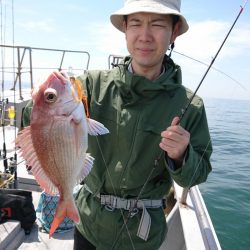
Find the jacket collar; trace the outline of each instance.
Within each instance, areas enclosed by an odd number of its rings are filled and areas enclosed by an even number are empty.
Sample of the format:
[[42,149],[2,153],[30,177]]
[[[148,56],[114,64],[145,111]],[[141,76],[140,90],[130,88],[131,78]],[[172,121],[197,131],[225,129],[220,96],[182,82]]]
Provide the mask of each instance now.
[[129,103],[131,104],[137,102],[144,102],[144,101],[152,98],[157,95],[161,92],[166,92],[170,93],[181,86],[182,82],[181,75],[181,71],[180,67],[173,62],[173,60],[165,56],[163,62],[163,66],[165,70],[156,80],[152,81],[142,76],[132,73],[130,67],[132,58],[129,56],[125,57],[124,61],[120,64],[114,69],[114,77],[115,83],[119,90],[121,96],[125,103]]

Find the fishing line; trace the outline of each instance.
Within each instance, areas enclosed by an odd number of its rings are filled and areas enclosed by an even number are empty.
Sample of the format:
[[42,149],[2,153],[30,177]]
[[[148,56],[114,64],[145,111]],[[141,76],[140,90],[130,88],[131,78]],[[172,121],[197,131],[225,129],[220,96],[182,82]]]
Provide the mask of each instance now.
[[154,166],[151,170],[150,173],[147,178],[138,195],[136,198],[135,204],[129,211],[124,221],[124,223],[120,230],[119,231],[115,240],[111,248],[111,250],[115,249],[115,247],[121,235],[124,228],[125,226],[128,230],[127,224],[128,226],[129,219],[130,219],[134,209],[135,209],[140,198],[143,193],[145,188],[151,177],[154,171],[158,164],[157,160],[156,162],[155,160],[155,164]]
[[[129,211],[127,216],[125,218],[124,212],[122,208],[119,209],[123,220],[123,224],[121,229],[119,231],[114,241],[111,249],[113,249],[115,246],[125,226],[132,246],[134,250],[135,250],[135,245],[134,247],[133,241],[131,235],[127,226],[127,222],[128,218],[131,214],[132,211]],[[96,137],[97,144],[103,161],[109,178],[110,180],[111,185],[115,196],[117,196],[112,179],[111,175],[108,168],[108,165],[103,154],[102,149],[98,138],[96,135],[95,139]],[[119,103],[119,98],[117,94],[117,103]]]
[[[237,16],[229,30],[226,36],[223,41],[214,57],[209,65],[209,66],[202,78],[185,107],[181,110],[181,114],[179,116],[179,120],[178,124],[180,124],[183,118],[192,102],[196,94],[203,82],[208,73],[215,61],[217,57],[225,43],[230,34],[236,23],[243,11],[248,1],[249,0],[247,0],[243,6],[241,6],[241,8]],[[189,188],[197,171],[201,161],[203,158],[206,151],[207,150],[205,150],[198,164],[195,169],[195,171],[188,186],[188,188]],[[211,141],[211,137],[207,144],[205,149],[207,149]],[[163,150],[158,158],[159,160],[165,152]]]
[[[243,11],[248,1],[249,0],[246,0],[245,3],[241,8],[237,16],[227,34],[217,52],[215,56],[212,60],[209,66],[201,80],[193,94],[186,106],[181,112],[181,114],[179,117],[179,125],[181,121],[186,113],[186,112],[195,96],[201,85],[206,76],[216,59],[221,50],[230,34],[236,23]],[[196,167],[192,177],[187,188],[184,189],[189,189],[191,186],[191,184],[196,173],[197,172],[201,162],[208,147],[211,142],[211,138],[210,138],[202,155],[201,158]]]
[[[101,156],[105,166],[107,172],[110,180],[113,191],[115,196],[117,196],[116,193],[112,179],[112,178],[109,171],[106,161],[101,148],[98,137],[96,136],[95,136]],[[130,239],[130,241],[134,250],[135,250],[135,248],[132,240],[131,235],[127,226],[127,223],[125,223],[126,219],[127,220],[127,216],[125,219],[125,216],[123,211],[121,208],[119,209],[122,216],[124,222],[122,227],[122,230],[119,231],[118,235],[121,233],[124,228],[125,227],[126,227],[128,235]],[[113,246],[117,245],[116,244],[117,237],[114,242],[116,243],[114,244],[113,242],[113,245],[111,249],[113,249]]]
[[[228,74],[217,68],[213,67],[210,68],[222,74],[230,79],[239,85],[242,89],[247,90],[248,90],[244,85],[232,77]],[[173,51],[173,52],[189,59],[197,62],[206,66],[208,66],[210,65],[206,63],[192,57],[183,53],[175,51]]]

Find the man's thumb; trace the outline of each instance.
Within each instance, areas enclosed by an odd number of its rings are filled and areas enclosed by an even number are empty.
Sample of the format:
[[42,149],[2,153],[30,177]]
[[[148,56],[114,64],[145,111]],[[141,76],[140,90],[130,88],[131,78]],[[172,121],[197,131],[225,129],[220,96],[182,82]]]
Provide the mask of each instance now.
[[178,117],[174,117],[174,118],[171,123],[171,126],[178,125],[180,120],[180,118]]

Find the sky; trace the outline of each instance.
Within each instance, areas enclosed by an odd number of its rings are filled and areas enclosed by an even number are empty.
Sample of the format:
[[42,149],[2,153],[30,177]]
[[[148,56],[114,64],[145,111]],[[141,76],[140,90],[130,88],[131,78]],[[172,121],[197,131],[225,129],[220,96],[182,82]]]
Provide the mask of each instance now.
[[[74,50],[86,51],[90,54],[89,69],[108,69],[108,56],[112,54],[124,56],[128,54],[125,41],[124,34],[113,27],[110,22],[109,15],[123,6],[123,0],[70,0],[45,0],[41,1],[29,0],[1,0],[1,44],[42,48]],[[209,67],[196,61],[200,61],[209,65],[214,57],[240,10],[240,6],[245,6],[246,0],[212,0],[208,1],[191,0],[182,2],[181,11],[187,20],[190,28],[188,32],[178,37],[175,44],[175,49],[172,57],[176,63],[181,66],[183,75],[183,84],[194,91]],[[250,100],[250,2],[245,8],[217,58],[197,94],[204,97]],[[33,50],[33,67],[42,67],[46,68],[59,67],[62,53],[54,53],[43,51]],[[69,70],[74,69],[86,69],[88,57],[84,54],[77,55],[72,53],[65,55],[65,61],[63,66]],[[13,55],[13,49],[1,49],[1,68],[16,64],[16,59]],[[26,53],[23,66],[28,63],[28,57]],[[6,73],[2,78],[14,77]],[[188,57],[195,58],[196,62]],[[73,73],[79,74],[79,70]],[[37,78],[40,73],[36,73]]]

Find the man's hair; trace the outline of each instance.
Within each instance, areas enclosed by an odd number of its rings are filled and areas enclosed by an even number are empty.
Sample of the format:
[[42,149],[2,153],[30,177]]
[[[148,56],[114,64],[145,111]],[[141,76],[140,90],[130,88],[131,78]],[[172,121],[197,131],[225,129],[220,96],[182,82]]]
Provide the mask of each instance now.
[[174,30],[175,25],[179,22],[180,18],[178,15],[175,15],[171,14],[173,26],[172,26]]

